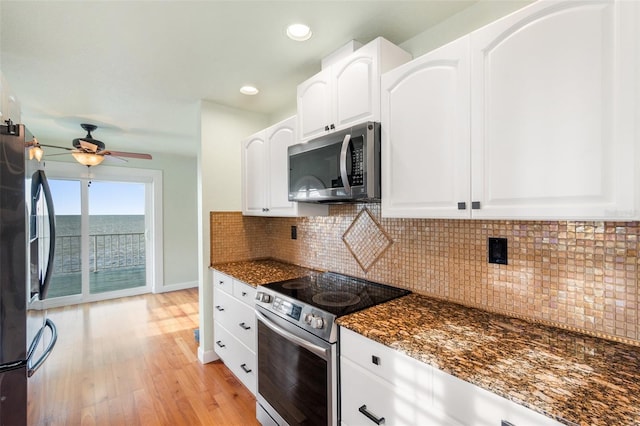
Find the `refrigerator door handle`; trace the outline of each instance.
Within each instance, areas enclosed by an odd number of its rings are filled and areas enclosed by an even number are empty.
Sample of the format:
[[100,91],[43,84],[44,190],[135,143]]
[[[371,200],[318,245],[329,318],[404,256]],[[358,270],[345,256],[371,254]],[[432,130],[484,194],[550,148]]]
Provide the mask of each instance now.
[[[57,329],[53,321],[47,318],[43,327],[38,332],[34,338],[29,348],[27,358],[27,376],[30,377],[37,371],[51,353],[57,341]],[[51,331],[51,339],[47,347],[40,357],[35,361],[33,361],[33,356],[38,345],[44,334],[45,328],[49,328]]]
[[[44,170],[39,170],[34,173],[32,180],[32,213],[36,209],[35,204],[39,196],[41,191],[45,201],[47,209],[48,224],[49,230],[49,244],[48,257],[44,276],[40,278],[39,293],[40,300],[45,300],[53,270],[55,251],[56,230],[55,221],[55,214],[52,194]],[[31,235],[31,238],[38,237],[35,235]],[[32,229],[32,233],[36,230]]]

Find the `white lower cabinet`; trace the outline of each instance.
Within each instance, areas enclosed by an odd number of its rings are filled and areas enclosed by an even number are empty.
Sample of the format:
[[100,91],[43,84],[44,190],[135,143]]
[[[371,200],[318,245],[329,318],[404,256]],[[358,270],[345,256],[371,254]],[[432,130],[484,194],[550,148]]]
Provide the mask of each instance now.
[[560,425],[556,421],[476,386],[461,380],[347,329],[340,328],[341,423],[345,426],[384,424],[389,425],[448,425],[499,426],[503,425],[528,426]]
[[254,309],[254,302],[255,288],[214,270],[214,348],[216,353],[226,365],[255,396],[256,390],[257,364],[256,355],[256,321]]

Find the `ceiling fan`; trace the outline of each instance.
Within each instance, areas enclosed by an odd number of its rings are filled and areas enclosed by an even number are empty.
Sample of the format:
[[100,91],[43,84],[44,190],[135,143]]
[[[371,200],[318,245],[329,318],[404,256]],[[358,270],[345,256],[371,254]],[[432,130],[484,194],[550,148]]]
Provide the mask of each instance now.
[[82,123],[81,126],[87,133],[85,137],[73,139],[72,143],[74,148],[67,148],[49,145],[39,144],[41,146],[64,149],[71,151],[72,156],[81,164],[89,167],[99,165],[106,158],[110,158],[117,159],[121,161],[127,161],[123,158],[148,159],[152,159],[151,154],[106,150],[105,144],[101,141],[93,138],[91,132],[97,129],[97,125]]

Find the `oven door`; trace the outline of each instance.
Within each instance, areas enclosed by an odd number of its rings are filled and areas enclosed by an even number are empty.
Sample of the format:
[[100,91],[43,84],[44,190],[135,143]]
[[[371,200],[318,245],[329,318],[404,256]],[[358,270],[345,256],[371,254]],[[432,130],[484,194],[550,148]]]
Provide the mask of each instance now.
[[287,425],[337,425],[338,400],[337,381],[337,356],[336,344],[331,344],[288,322],[280,317],[257,306],[256,311],[258,330],[257,358],[258,356],[257,411],[258,420],[264,425],[275,424],[282,426]]

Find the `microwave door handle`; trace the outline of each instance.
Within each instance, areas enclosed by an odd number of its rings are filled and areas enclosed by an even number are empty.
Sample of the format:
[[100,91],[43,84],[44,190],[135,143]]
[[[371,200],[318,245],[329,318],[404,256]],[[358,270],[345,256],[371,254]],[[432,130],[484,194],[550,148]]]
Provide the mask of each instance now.
[[351,193],[351,188],[349,182],[347,170],[347,163],[346,165],[347,157],[347,153],[349,146],[351,135],[347,134],[344,138],[341,149],[340,158],[340,172],[343,185],[346,193],[349,194]]

